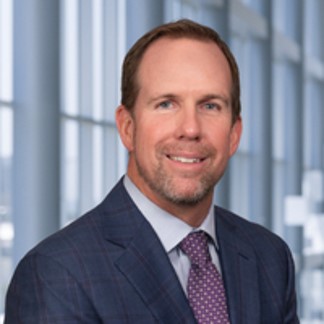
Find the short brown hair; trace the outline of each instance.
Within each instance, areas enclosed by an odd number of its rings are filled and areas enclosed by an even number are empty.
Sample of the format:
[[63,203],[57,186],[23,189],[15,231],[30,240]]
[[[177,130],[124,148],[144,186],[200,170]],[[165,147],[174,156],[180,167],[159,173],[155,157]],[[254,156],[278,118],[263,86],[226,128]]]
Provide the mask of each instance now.
[[231,97],[232,105],[233,121],[239,118],[241,111],[239,70],[235,58],[227,45],[221,38],[217,32],[210,28],[187,19],[183,19],[178,21],[164,24],[153,29],[140,38],[131,48],[128,52],[124,60],[122,71],[122,87],[121,85],[122,95],[121,102],[128,110],[132,111],[138,95],[139,90],[139,86],[137,78],[138,70],[140,63],[145,52],[152,43],[161,38],[166,37],[175,39],[178,38],[189,38],[204,41],[211,41],[217,44],[217,45],[225,56],[229,64],[232,78],[232,86]]

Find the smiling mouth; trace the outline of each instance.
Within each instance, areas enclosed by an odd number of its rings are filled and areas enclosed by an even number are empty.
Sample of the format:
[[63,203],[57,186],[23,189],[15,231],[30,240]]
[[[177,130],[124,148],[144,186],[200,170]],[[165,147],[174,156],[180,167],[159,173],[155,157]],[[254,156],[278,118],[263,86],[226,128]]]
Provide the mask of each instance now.
[[173,161],[189,164],[198,163],[202,162],[205,159],[201,158],[192,158],[176,156],[172,156],[168,155],[168,158]]

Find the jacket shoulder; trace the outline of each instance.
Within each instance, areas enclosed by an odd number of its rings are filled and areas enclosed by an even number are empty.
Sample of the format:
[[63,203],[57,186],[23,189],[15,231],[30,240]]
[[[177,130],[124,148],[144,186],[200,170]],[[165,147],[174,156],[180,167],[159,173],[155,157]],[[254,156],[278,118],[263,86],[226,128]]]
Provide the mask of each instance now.
[[[127,193],[121,181],[116,184],[116,185],[108,194],[102,202],[89,211],[61,229],[44,239],[28,252],[26,256],[27,257],[33,254],[39,254],[60,259],[67,255],[73,254],[78,251],[83,254],[88,250],[92,249],[99,244],[103,244],[107,232],[107,228],[112,227],[117,228],[122,219],[121,215],[129,215],[136,207]],[[134,223],[129,226],[136,226],[136,217],[129,217],[130,221]]]
[[285,258],[291,254],[290,250],[286,242],[278,235],[273,232],[269,229],[257,223],[253,222],[223,208],[215,206],[216,223],[223,228],[225,227],[231,231],[234,231],[235,235],[240,242],[244,242],[250,247],[258,254],[264,254],[265,250],[270,258],[275,256],[273,255],[280,255]]

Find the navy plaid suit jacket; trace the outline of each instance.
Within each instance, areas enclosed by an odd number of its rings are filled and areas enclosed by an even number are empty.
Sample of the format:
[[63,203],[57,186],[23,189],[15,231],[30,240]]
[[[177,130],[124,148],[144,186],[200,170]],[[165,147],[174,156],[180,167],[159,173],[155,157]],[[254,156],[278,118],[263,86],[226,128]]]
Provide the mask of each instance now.
[[[193,314],[173,268],[163,247],[154,231],[134,204],[120,181],[103,202],[99,206],[60,231],[45,240],[28,253],[18,265],[7,293],[5,315],[5,324],[72,323],[196,323]],[[230,314],[231,323],[262,324],[298,323],[296,312],[296,302],[294,284],[294,268],[290,252],[285,243],[279,238],[260,226],[251,223],[225,210],[215,207],[215,213],[220,250],[220,255]]]

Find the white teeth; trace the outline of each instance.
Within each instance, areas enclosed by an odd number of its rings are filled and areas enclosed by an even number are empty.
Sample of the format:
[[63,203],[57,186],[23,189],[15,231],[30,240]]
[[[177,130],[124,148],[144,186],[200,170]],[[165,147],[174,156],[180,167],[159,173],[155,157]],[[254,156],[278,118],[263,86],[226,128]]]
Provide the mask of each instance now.
[[170,159],[174,161],[178,161],[184,163],[197,163],[201,161],[200,159],[196,158],[192,158],[178,157],[174,157],[170,156]]

